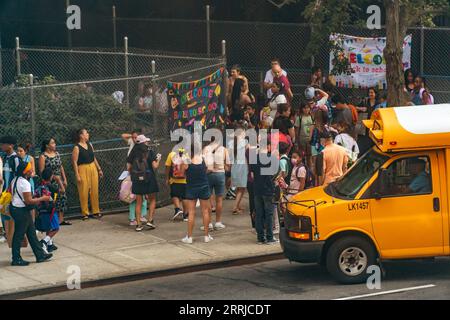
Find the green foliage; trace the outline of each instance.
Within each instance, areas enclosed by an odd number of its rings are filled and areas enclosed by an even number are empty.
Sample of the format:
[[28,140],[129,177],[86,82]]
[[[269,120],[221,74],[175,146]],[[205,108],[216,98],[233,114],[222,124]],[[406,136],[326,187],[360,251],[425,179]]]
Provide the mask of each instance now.
[[31,101],[33,96],[35,114],[36,132],[36,143],[40,143],[41,140],[50,137],[55,137],[59,144],[71,143],[71,132],[84,127],[89,130],[93,140],[98,140],[116,138],[120,133],[129,129],[134,119],[132,110],[116,101],[111,95],[99,94],[83,85],[58,86],[44,85],[57,82],[53,77],[45,77],[37,86],[31,87],[22,79],[18,79],[17,84],[25,84],[29,87],[7,88],[0,90],[0,124],[0,135],[14,135],[21,141],[31,141],[32,137],[32,115]]
[[[313,31],[305,53],[305,59],[315,54],[327,41],[330,34],[343,32],[345,25],[361,26],[365,27],[368,16],[366,12],[367,7],[371,5],[378,5],[382,10],[382,21],[385,21],[384,7],[383,0],[310,0],[303,14],[305,18],[313,27]],[[434,26],[431,18],[449,9],[449,0],[392,0],[395,1],[400,1],[402,8],[403,22],[408,27],[419,25],[428,26]]]

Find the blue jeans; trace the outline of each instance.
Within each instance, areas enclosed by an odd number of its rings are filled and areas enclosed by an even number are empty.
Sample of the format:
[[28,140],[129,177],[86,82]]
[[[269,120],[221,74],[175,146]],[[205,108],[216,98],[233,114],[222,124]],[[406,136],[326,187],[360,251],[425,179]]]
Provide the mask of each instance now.
[[256,211],[255,224],[256,231],[257,233],[258,241],[262,241],[266,240],[269,241],[273,240],[273,219],[274,207],[272,201],[273,196],[265,196],[255,195],[254,199],[255,201],[255,207]]

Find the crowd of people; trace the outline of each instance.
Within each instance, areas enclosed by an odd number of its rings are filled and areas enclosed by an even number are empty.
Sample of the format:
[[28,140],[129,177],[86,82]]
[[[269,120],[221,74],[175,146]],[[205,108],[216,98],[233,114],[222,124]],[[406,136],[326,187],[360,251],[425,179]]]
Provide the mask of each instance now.
[[[237,65],[231,67],[227,95],[228,116],[225,125],[215,127],[224,137],[223,142],[213,138],[205,144],[201,139],[193,139],[189,146],[174,148],[165,159],[165,182],[169,187],[174,209],[173,218],[187,221],[186,235],[181,241],[187,244],[192,244],[196,207],[200,208],[203,220],[204,243],[212,241],[211,231],[226,229],[223,206],[224,200],[234,201],[232,216],[245,212],[244,195],[248,192],[250,221],[256,233],[258,244],[273,244],[278,242],[275,235],[279,230],[277,212],[274,202],[279,189],[283,190],[288,199],[307,188],[328,185],[343,175],[359,156],[370,148],[370,140],[361,120],[368,119],[375,110],[388,107],[385,92],[370,87],[358,104],[351,103],[316,66],[312,69],[310,82],[297,105],[293,103],[294,97],[287,71],[282,68],[279,59],[273,59],[263,82],[264,94],[256,96],[250,92],[248,80]],[[67,179],[54,137],[42,141],[41,152],[35,163],[28,144],[18,144],[14,137],[6,136],[0,139],[3,155],[0,160],[2,195],[0,200],[2,228],[1,242],[8,241],[12,249],[12,265],[29,265],[20,255],[20,248],[28,240],[39,263],[51,259],[51,251],[58,250],[53,240],[61,225],[71,225],[63,218],[67,208]],[[149,147],[150,139],[139,130],[121,135],[129,146],[126,162],[127,169],[122,176],[120,199],[129,204],[129,224],[141,233],[145,228],[155,229],[154,217],[156,205],[156,196],[159,191],[157,172],[163,156]],[[103,173],[86,129],[75,131],[71,163],[75,175],[83,221],[93,218],[101,219],[98,188]],[[434,99],[423,77],[417,76],[410,70],[405,70],[405,91],[411,98],[411,105],[434,104]],[[250,130],[258,135],[257,141],[250,142],[246,138]],[[137,102],[144,110],[148,101],[144,97]],[[231,128],[235,130],[230,140],[224,132]],[[266,173],[273,163],[277,164],[276,172]],[[40,241],[36,229],[44,234]],[[184,141],[180,138],[179,145]]]

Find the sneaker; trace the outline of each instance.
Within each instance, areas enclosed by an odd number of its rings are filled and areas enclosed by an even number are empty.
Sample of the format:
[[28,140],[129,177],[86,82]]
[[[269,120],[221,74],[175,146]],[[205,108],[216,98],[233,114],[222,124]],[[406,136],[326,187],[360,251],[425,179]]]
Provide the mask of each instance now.
[[57,250],[58,248],[56,245],[52,244],[47,246],[48,252],[52,252]]
[[268,245],[271,245],[279,243],[279,240],[275,238],[274,239],[266,241],[267,246]]
[[48,249],[47,244],[44,240],[40,240],[40,242],[42,246],[43,251],[47,254],[49,253]]
[[172,220],[174,220],[179,216],[181,215],[182,216],[184,215],[183,211],[181,209],[177,208],[175,210],[174,216],[173,214]]
[[52,258],[53,256],[53,254],[45,254],[44,256],[36,260],[36,263],[41,263],[46,261]]
[[207,243],[213,240],[214,240],[212,236],[210,235],[206,236],[204,236],[204,242]]
[[28,266],[30,263],[27,261],[21,259],[19,260],[13,261],[11,262],[11,266]]
[[137,224],[136,220],[132,220],[129,222],[129,226],[136,226]]
[[257,240],[257,244],[260,245],[266,244],[268,242],[265,240]]
[[0,236],[0,243],[5,243],[7,240],[4,236]]
[[142,225],[138,225],[137,227],[136,225],[135,231],[137,232],[141,232],[143,230],[143,226]]
[[155,229],[156,227],[153,223],[153,221],[148,222],[146,223],[146,227],[147,227],[151,230]]
[[273,234],[279,234],[280,231],[279,228],[277,228],[273,230]]
[[216,230],[220,230],[226,228],[226,226],[221,222],[216,222],[214,226],[215,231]]
[[188,222],[188,214],[187,213],[183,213],[183,220],[184,222]]
[[192,244],[193,242],[193,241],[192,237],[185,236],[181,241],[186,244]]
[[148,220],[144,217],[141,217],[140,221],[143,223],[147,223]]
[[[213,224],[211,222],[208,227],[209,231],[210,231],[214,230]],[[204,226],[201,226],[200,229],[202,231],[206,230],[205,229]]]

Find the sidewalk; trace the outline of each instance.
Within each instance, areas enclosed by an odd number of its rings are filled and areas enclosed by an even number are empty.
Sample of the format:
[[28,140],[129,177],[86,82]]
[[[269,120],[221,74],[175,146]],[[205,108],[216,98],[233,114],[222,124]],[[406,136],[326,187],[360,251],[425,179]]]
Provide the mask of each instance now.
[[63,226],[55,239],[55,244],[59,247],[51,261],[37,265],[30,247],[21,250],[24,259],[33,262],[27,267],[10,267],[11,251],[6,244],[0,244],[0,295],[65,285],[68,277],[67,268],[73,264],[81,268],[81,288],[84,281],[96,280],[175,268],[230,260],[240,258],[252,257],[281,252],[280,245],[256,245],[256,236],[252,231],[247,206],[249,201],[244,197],[245,213],[235,216],[231,214],[234,201],[224,200],[223,222],[227,227],[223,230],[211,232],[215,240],[207,244],[203,242],[203,232],[198,229],[202,225],[200,211],[197,207],[196,222],[194,230],[194,243],[190,245],[184,244],[180,241],[185,235],[187,230],[187,223],[182,221],[173,222],[171,218],[173,214],[173,206],[157,209],[154,220],[158,228],[137,233],[133,227],[128,226],[128,214],[124,213],[104,216],[100,221],[93,219],[88,221],[72,220],[73,226]]

